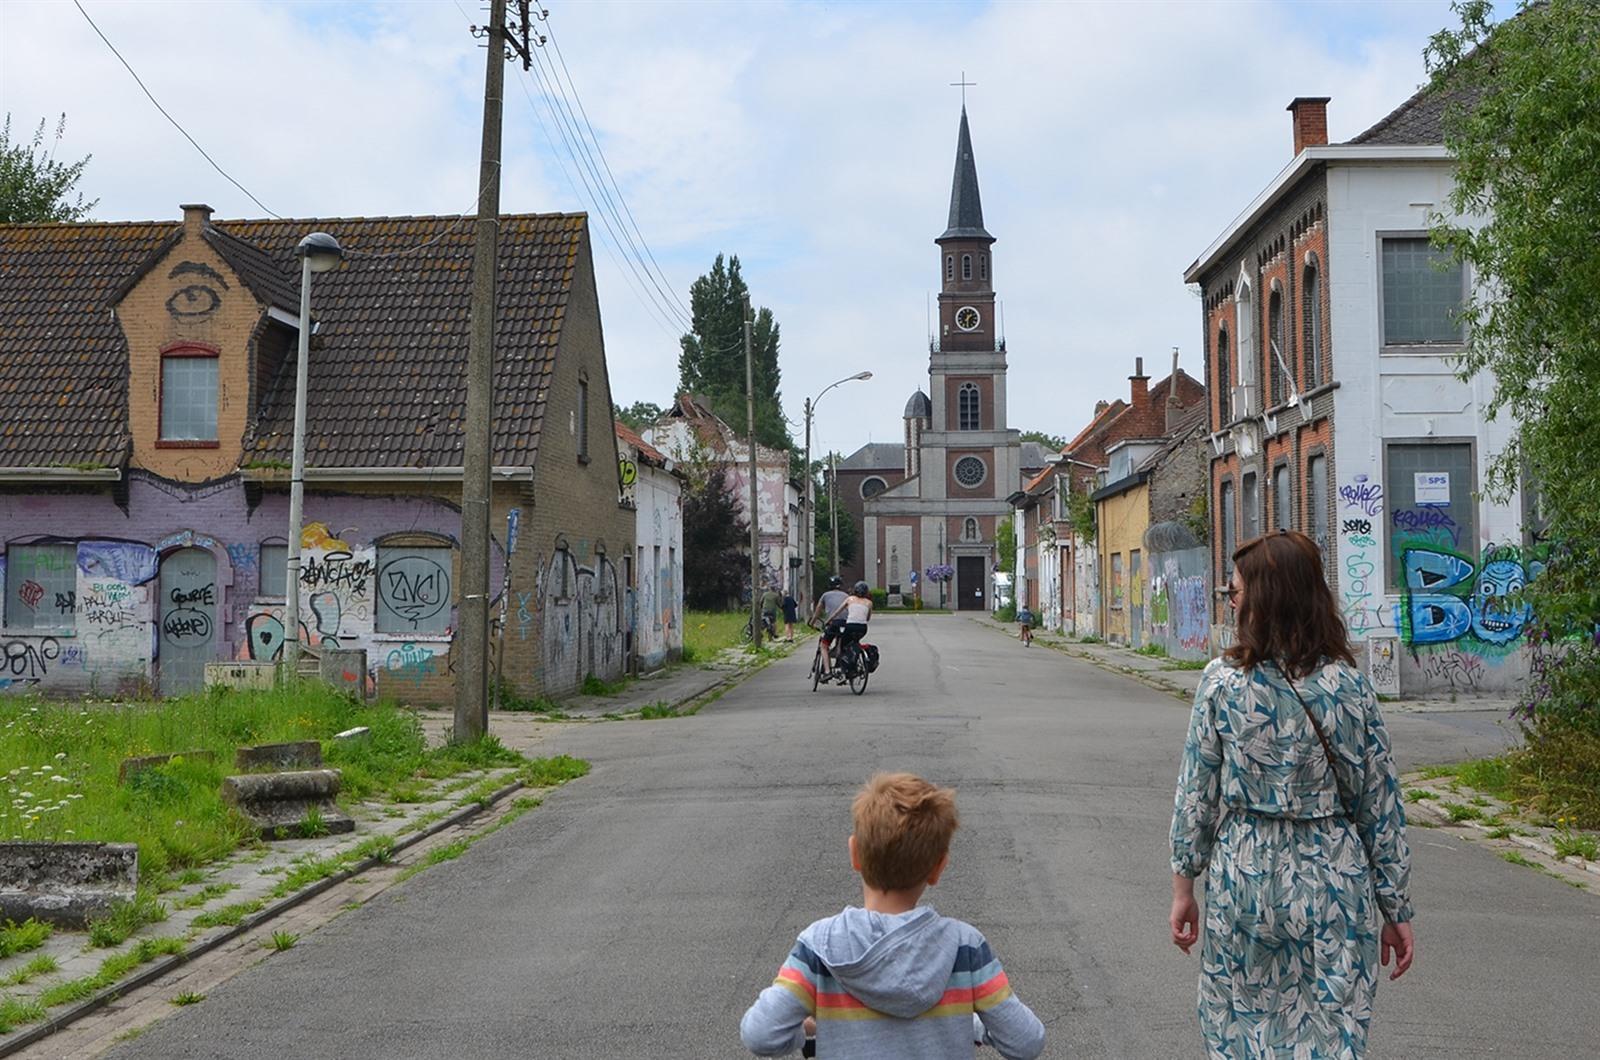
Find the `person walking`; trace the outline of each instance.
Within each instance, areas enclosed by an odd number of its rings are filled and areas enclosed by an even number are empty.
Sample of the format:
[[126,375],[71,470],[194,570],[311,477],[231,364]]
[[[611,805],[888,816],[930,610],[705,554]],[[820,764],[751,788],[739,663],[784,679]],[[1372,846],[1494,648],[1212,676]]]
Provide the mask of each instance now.
[[792,589],[785,592],[782,601],[782,606],[785,629],[785,641],[794,642],[794,626],[798,618],[798,610],[799,606]]
[[[1201,940],[1198,1013],[1208,1056],[1216,1060],[1291,1060],[1302,1057],[1362,1060],[1381,961],[1397,980],[1416,958],[1409,889],[1410,858],[1401,793],[1386,731],[1373,688],[1357,666],[1315,542],[1296,531],[1280,531],[1245,542],[1235,550],[1228,596],[1236,612],[1235,644],[1206,668],[1197,690],[1177,788],[1170,836],[1173,897],[1169,923],[1173,943],[1186,954]],[[1203,940],[1193,881],[1206,873]]]

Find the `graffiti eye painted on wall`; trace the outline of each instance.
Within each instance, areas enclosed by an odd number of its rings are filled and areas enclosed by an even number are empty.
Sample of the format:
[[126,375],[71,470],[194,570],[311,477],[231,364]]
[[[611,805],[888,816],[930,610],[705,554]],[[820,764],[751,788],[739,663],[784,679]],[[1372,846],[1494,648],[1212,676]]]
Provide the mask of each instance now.
[[[1402,556],[1407,598],[1403,605],[1404,631],[1411,646],[1454,642],[1470,633],[1478,640],[1492,645],[1509,645],[1520,637],[1532,615],[1531,607],[1519,597],[1529,578],[1538,576],[1544,564],[1535,558],[1525,567],[1522,556],[1513,548],[1487,546],[1481,570],[1464,557],[1431,549],[1407,549]],[[1470,584],[1470,595],[1463,594]]]
[[169,274],[169,279],[175,279],[185,276],[194,276],[199,278],[198,282],[191,282],[175,291],[167,300],[166,307],[170,315],[179,320],[191,321],[205,318],[214,313],[221,306],[221,297],[216,288],[228,290],[228,284],[220,274],[203,263],[184,261],[174,267]]

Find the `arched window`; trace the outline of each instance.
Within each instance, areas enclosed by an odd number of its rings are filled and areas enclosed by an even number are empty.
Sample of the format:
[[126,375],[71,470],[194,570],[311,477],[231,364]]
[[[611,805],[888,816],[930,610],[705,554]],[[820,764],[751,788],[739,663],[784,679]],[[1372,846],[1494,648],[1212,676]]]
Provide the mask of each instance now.
[[988,273],[987,254],[981,254],[979,257],[979,278],[982,280],[988,280]]
[[1218,425],[1225,425],[1233,420],[1230,402],[1231,353],[1228,332],[1225,326],[1218,330],[1215,353],[1216,371],[1216,391],[1219,396],[1220,421]]
[[972,542],[980,540],[980,534],[978,522],[974,517],[966,518],[963,526],[962,537],[963,541]]
[[947,255],[945,265],[945,280],[954,280],[954,255]]
[[1284,345],[1283,310],[1283,299],[1280,287],[1275,282],[1269,295],[1268,310],[1268,346],[1265,351],[1269,364],[1270,392],[1270,403],[1275,406],[1286,400],[1288,387],[1283,367],[1288,361],[1289,354]]
[[885,491],[888,487],[886,481],[882,477],[870,476],[862,481],[860,488],[860,494],[865,499],[870,499]]
[[968,280],[972,279],[972,256],[969,254],[962,254],[962,274],[961,279]]
[[[1249,282],[1241,275],[1236,296],[1236,344],[1238,364],[1238,382],[1240,386],[1254,387],[1259,385],[1259,368],[1255,338],[1257,331],[1253,294]],[[1246,407],[1235,409],[1233,419],[1254,413],[1259,401],[1258,396]]]
[[1323,383],[1322,348],[1322,316],[1319,274],[1315,257],[1308,255],[1303,281],[1302,294],[1305,308],[1302,314],[1305,330],[1303,348],[1305,352],[1306,389],[1314,389]]
[[966,383],[961,386],[958,393],[958,430],[980,430],[980,391],[974,383]]

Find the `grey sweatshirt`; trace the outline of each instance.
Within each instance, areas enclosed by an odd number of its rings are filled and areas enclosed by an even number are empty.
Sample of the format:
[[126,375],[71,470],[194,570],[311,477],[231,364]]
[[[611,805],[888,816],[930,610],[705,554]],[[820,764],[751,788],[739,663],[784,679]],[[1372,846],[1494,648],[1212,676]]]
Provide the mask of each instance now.
[[804,1042],[803,1019],[816,1016],[818,1057],[833,1060],[972,1060],[976,1041],[994,1047],[1005,1060],[1031,1060],[1044,1049],[1044,1027],[1037,1018],[1012,992],[1005,973],[981,933],[967,923],[941,916],[928,906],[892,916],[849,906],[838,915],[815,922],[802,932],[771,986],[765,989],[741,1019],[741,1040],[757,1056],[781,1056],[799,1050]]

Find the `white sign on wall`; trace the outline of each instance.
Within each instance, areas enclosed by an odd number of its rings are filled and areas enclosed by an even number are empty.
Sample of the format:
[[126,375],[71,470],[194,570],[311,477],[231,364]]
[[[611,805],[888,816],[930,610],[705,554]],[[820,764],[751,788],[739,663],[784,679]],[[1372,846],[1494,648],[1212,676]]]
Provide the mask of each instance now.
[[1419,506],[1433,505],[1440,506],[1448,506],[1451,500],[1450,493],[1450,473],[1442,472],[1418,472],[1414,474],[1414,503]]

